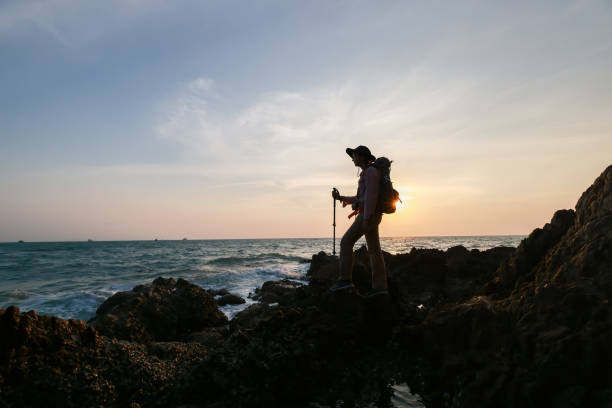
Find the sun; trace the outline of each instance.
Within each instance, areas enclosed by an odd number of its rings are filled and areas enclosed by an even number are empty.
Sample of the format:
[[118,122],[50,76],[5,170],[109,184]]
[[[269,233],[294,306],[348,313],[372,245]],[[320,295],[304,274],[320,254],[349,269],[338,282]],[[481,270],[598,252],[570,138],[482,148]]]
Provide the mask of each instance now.
[[408,207],[408,203],[412,198],[410,193],[411,189],[407,187],[397,187],[397,190],[399,194],[399,199],[396,203],[396,212],[398,212],[405,211]]

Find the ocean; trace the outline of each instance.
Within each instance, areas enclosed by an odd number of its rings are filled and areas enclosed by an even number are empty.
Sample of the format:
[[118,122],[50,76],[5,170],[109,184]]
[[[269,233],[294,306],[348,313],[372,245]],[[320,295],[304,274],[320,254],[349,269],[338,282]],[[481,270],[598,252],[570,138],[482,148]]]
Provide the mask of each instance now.
[[[332,238],[314,239],[246,239],[224,240],[139,241],[0,243],[0,308],[17,305],[23,311],[31,310],[60,317],[87,320],[94,316],[98,306],[114,293],[132,289],[135,285],[151,283],[156,277],[180,277],[205,288],[225,288],[245,298],[248,302],[243,305],[222,307],[223,312],[229,317],[253,303],[247,296],[266,281],[286,278],[300,281],[304,280],[311,256],[321,251],[332,252]],[[393,254],[409,252],[412,247],[445,249],[457,245],[463,245],[467,248],[482,250],[497,246],[517,246],[524,236],[466,236],[462,237],[427,237],[381,238],[382,249]],[[365,244],[362,238],[355,247]],[[339,251],[339,239],[335,249]]]

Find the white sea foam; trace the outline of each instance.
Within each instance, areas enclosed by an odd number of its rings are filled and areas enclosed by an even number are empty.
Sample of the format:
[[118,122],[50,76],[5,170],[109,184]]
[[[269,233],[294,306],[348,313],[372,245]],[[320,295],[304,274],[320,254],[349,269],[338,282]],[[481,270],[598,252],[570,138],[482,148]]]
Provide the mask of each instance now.
[[421,397],[417,394],[413,394],[409,386],[405,382],[400,384],[392,385],[393,395],[391,399],[391,406],[399,408],[423,408],[426,406],[421,402]]

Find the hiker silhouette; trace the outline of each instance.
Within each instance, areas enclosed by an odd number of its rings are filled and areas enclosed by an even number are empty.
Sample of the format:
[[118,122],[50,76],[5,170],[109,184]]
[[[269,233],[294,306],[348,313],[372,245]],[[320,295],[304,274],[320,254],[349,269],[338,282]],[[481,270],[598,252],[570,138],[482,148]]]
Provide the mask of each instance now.
[[341,290],[353,289],[352,276],[354,261],[353,247],[359,238],[365,235],[372,273],[372,290],[364,295],[368,297],[387,294],[387,283],[385,265],[380,244],[379,225],[382,219],[382,212],[377,207],[381,179],[382,175],[380,170],[372,165],[376,159],[366,146],[359,146],[355,149],[347,148],[346,152],[351,158],[355,166],[361,168],[356,196],[342,196],[335,188],[332,194],[333,198],[341,201],[344,206],[351,204],[354,211],[349,217],[356,216],[352,224],[345,233],[341,240],[340,247],[340,253],[339,280],[328,289],[333,292]]

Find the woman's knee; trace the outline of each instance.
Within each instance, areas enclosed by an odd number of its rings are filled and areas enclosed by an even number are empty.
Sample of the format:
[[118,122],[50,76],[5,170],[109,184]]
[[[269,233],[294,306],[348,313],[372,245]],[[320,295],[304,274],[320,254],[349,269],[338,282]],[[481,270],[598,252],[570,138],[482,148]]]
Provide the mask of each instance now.
[[381,250],[375,251],[368,250],[368,252],[371,262],[375,264],[384,264],[384,258]]
[[377,239],[367,239],[366,241],[368,254],[371,256],[378,255],[382,256],[382,252],[379,240]]

